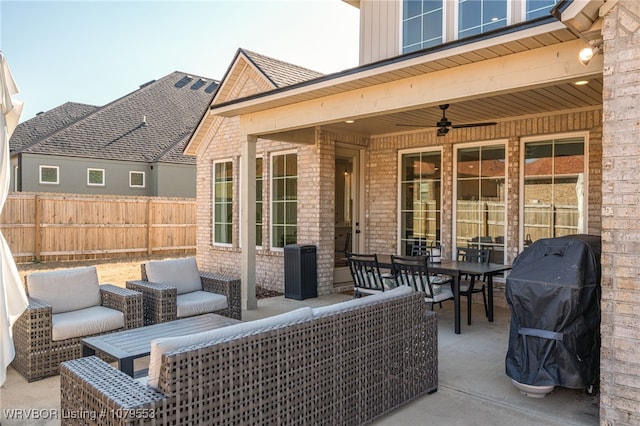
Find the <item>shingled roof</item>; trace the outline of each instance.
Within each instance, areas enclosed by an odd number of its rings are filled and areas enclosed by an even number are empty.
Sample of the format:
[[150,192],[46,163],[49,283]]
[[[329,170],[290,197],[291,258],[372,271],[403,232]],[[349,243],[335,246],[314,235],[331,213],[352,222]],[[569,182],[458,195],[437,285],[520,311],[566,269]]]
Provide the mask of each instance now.
[[264,74],[277,88],[291,85],[323,76],[324,74],[302,67],[269,57],[241,48],[239,51],[243,53],[257,67],[261,70]]
[[10,151],[16,151],[23,147],[34,143],[77,121],[98,109],[99,107],[85,104],[68,102],[46,112],[41,112],[34,117],[18,125],[15,130],[10,140]]
[[[104,106],[93,110],[76,120],[68,120],[56,130],[34,140],[22,137],[11,139],[12,152],[32,153],[63,156],[128,161],[195,164],[195,158],[181,155],[187,138],[210,103],[220,82],[214,80],[181,72],[174,72],[158,80],[143,84],[139,89]],[[26,127],[23,133],[28,136],[33,133],[29,128],[33,127],[31,122],[41,116],[37,116],[19,125]],[[55,109],[41,115],[47,116],[55,111]]]

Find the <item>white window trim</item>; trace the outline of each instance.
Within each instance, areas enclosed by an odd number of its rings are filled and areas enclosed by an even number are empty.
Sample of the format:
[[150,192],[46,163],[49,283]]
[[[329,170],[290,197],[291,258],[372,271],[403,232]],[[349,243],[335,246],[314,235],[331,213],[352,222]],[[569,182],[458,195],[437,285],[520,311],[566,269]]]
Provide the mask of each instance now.
[[[90,186],[99,186],[104,187],[106,184],[106,174],[105,169],[91,168],[87,168],[87,185]],[[90,180],[90,173],[93,171],[97,171],[102,172],[102,182],[100,183],[91,183]]]
[[[142,171],[129,171],[129,187],[132,188],[145,188],[146,186],[146,172]],[[132,174],[142,174],[142,185],[133,185],[132,182]]]
[[[227,158],[213,161],[211,171],[211,213],[212,211],[211,220],[211,245],[217,247],[233,247],[233,228],[232,231],[232,243],[215,242],[215,238],[215,169],[217,164],[226,163],[231,163],[232,169],[236,166],[232,158]],[[237,186],[232,173],[232,208],[236,201],[236,190]],[[232,216],[232,229],[233,227],[234,219]]]
[[[298,151],[294,149],[294,150],[279,151],[275,152],[271,152],[269,156],[269,225],[269,246],[271,251],[280,252],[284,252],[284,247],[273,247],[273,191],[274,187],[273,182],[274,173],[273,171],[274,165],[273,163],[274,157],[286,155],[291,154],[295,154],[298,162]],[[296,195],[297,202],[299,200],[298,193]],[[299,169],[299,162],[297,166],[298,171]],[[263,219],[263,228],[265,224]],[[264,169],[264,161],[263,163],[263,171]],[[299,176],[299,172],[298,172],[297,176]],[[298,224],[296,222],[296,227]]]
[[[48,185],[58,185],[60,182],[60,170],[59,166],[41,165],[39,167],[39,184]],[[44,168],[56,169],[56,181],[54,182],[43,181],[42,178],[42,173]]]
[[[579,132],[572,132],[547,134],[521,138],[519,150],[520,150],[519,164],[523,166],[525,155],[525,144],[532,142],[541,142],[547,140],[565,139],[579,137],[584,137],[584,181],[583,218],[583,229],[588,232],[589,214],[588,204],[589,196],[589,131],[581,131]],[[519,182],[519,240],[518,244],[520,252],[524,249],[523,242],[525,238],[524,229],[524,171],[524,167],[520,167]]]
[[[460,149],[489,146],[504,145],[505,154],[505,191],[509,186],[509,176],[508,172],[509,168],[508,152],[509,148],[508,139],[498,139],[494,140],[480,141],[454,145],[453,155],[452,184],[452,224],[451,247],[452,253],[456,253],[457,245],[456,243],[457,239],[457,176],[457,154]],[[508,228],[509,220],[508,212],[509,210],[509,195],[505,193],[504,212],[505,219],[503,233],[504,237],[504,253],[503,262],[506,262],[508,250],[510,243],[506,237]]]
[[397,205],[396,209],[398,218],[397,223],[397,239],[396,243],[397,247],[397,254],[401,255],[402,239],[402,222],[401,218],[402,202],[401,196],[402,192],[402,169],[401,167],[403,155],[407,154],[427,152],[439,152],[441,159],[441,173],[440,198],[441,202],[440,209],[440,220],[439,229],[442,230],[442,219],[443,221],[442,206],[444,183],[445,179],[442,173],[443,161],[443,148],[440,144],[439,146],[428,146],[403,150],[399,150],[397,160],[398,168],[396,181],[397,183]]

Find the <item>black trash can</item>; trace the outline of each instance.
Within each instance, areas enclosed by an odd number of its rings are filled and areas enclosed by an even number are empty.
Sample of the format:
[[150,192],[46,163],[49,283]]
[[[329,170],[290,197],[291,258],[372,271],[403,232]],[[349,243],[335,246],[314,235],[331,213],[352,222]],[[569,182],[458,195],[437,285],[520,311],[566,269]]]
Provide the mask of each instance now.
[[301,245],[292,244],[284,246],[285,298],[288,298],[300,300],[317,297],[317,248],[313,245]]
[[536,387],[548,387],[559,386],[575,389],[585,388],[588,394],[596,393],[599,382],[601,267],[600,263],[601,241],[599,236],[587,235],[572,235],[566,237],[542,239],[536,241],[514,260],[512,269],[506,280],[506,298],[512,314],[510,326],[509,345],[506,357],[506,374],[515,381],[514,386],[521,388],[519,384]]

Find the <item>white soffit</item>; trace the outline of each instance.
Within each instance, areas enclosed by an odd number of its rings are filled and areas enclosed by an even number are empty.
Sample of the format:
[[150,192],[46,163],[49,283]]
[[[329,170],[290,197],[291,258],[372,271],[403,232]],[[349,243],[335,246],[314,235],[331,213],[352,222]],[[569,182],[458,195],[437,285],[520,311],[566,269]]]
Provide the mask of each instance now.
[[533,27],[519,31],[419,56],[408,55],[407,60],[400,57],[395,61],[391,59],[337,73],[299,84],[247,98],[212,106],[210,114],[229,117],[256,112],[362,88],[404,79],[410,77],[448,69],[460,66],[565,42],[579,38],[559,21]]

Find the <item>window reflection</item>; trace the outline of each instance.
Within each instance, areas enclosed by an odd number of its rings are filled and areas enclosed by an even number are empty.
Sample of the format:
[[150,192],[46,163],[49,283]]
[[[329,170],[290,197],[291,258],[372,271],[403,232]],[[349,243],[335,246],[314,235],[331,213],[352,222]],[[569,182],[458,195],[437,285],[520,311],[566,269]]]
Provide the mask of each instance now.
[[583,208],[584,202],[584,138],[580,137],[531,142],[524,144],[524,212],[523,235],[529,237],[526,245],[531,242],[541,238],[550,238],[584,232],[584,224],[585,220]]

